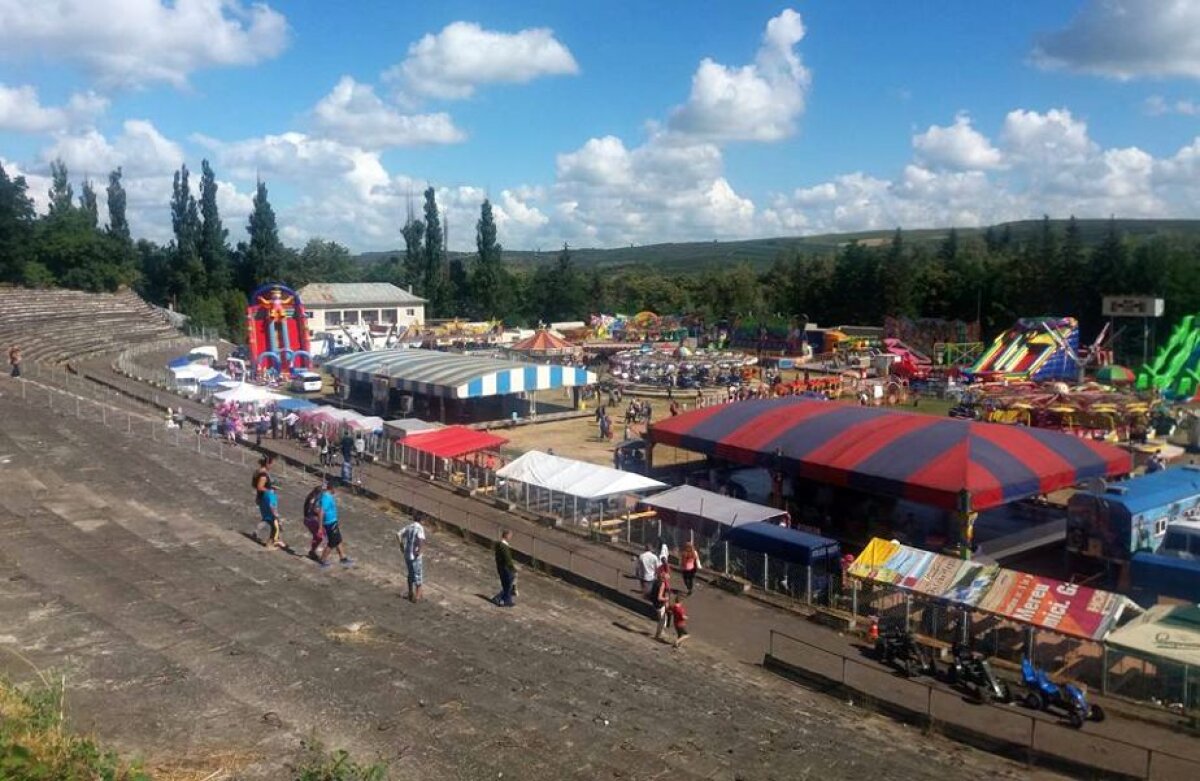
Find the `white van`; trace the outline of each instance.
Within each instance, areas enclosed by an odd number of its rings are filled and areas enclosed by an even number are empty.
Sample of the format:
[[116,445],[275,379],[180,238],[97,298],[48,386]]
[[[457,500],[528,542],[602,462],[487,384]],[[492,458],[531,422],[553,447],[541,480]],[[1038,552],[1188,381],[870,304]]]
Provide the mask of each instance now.
[[322,391],[323,386],[323,380],[320,374],[313,372],[301,372],[294,375],[291,381],[291,389],[296,392],[306,393]]

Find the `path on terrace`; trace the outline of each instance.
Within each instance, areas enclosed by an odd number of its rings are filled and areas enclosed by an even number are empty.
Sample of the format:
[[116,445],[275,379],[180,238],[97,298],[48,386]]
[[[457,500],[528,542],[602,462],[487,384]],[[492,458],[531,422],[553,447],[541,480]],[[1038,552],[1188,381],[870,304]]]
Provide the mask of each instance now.
[[[242,536],[253,524],[248,470],[159,442],[130,439],[96,422],[65,417],[13,395],[7,382],[0,390],[0,526],[7,544],[0,551],[0,642],[16,647],[37,666],[66,674],[71,723],[161,767],[194,768],[197,779],[222,768],[228,778],[279,778],[302,738],[312,734],[365,758],[381,756],[393,761],[393,778],[651,779],[926,778],[1030,777],[1024,768],[864,713],[777,680],[700,638],[678,653],[646,637],[646,620],[550,578],[525,574],[520,607],[504,611],[481,599],[496,589],[489,553],[443,532],[430,535],[428,602],[413,606],[399,598],[403,577],[393,534],[403,520],[358,499],[345,500],[345,534],[359,565],[322,572],[302,558],[259,548]],[[283,473],[283,515],[294,520],[305,485],[298,472]],[[0,655],[0,671],[29,678],[16,660]],[[290,542],[301,544],[294,521],[288,528]]]

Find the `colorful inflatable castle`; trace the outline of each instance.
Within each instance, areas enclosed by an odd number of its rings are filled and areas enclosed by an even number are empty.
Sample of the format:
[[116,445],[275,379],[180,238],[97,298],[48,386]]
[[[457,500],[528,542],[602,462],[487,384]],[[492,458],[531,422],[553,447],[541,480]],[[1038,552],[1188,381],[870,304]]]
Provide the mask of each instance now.
[[254,369],[259,371],[273,369],[283,376],[287,376],[297,369],[311,368],[312,362],[306,315],[300,298],[294,290],[279,283],[270,283],[258,288],[251,296],[247,312],[248,347]]
[[1200,317],[1188,315],[1175,327],[1169,340],[1158,352],[1151,364],[1144,365],[1138,373],[1135,388],[1140,391],[1158,390],[1165,399],[1176,401],[1192,401],[1200,392]]
[[977,362],[963,373],[970,379],[984,381],[1050,381],[1059,380],[1074,381],[1078,379],[1079,328],[1076,319],[1069,317],[1020,318],[1014,326],[998,336]]

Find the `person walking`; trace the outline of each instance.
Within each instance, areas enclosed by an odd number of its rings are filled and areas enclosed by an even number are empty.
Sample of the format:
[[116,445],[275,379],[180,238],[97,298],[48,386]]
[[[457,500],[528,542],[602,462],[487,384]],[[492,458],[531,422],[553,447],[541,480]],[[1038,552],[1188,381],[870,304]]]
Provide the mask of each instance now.
[[688,597],[693,594],[695,577],[702,567],[699,554],[693,543],[690,541],[684,544],[680,557],[680,568]]
[[344,462],[349,462],[353,458],[354,452],[354,440],[349,429],[345,429],[340,440],[340,450]]
[[687,627],[688,617],[683,604],[683,597],[676,594],[670,608],[670,620],[674,627],[676,635],[673,645],[675,649],[679,648],[689,635]]
[[252,486],[255,491],[255,497],[256,507],[262,512],[266,492],[275,490],[271,472],[273,464],[273,456],[265,455],[261,457],[252,479]]
[[514,607],[514,590],[516,575],[516,568],[510,544],[511,530],[504,529],[494,547],[495,562],[500,581],[501,591],[491,600],[499,606],[508,607]]
[[319,462],[322,467],[328,466],[330,454],[329,440],[323,430],[317,438],[317,447],[319,458]]
[[366,441],[362,432],[358,432],[355,437],[354,442],[355,465],[361,465],[364,463],[366,452]]
[[653,589],[656,581],[658,569],[661,563],[651,544],[647,543],[644,552],[637,557],[635,565],[635,573],[641,585],[641,592],[644,598],[651,599],[653,594]]
[[10,374],[12,378],[19,378],[21,375],[21,347],[18,345],[13,345],[8,352],[8,358],[10,365]]
[[261,522],[252,537],[263,546],[269,548],[287,548],[287,545],[282,538],[281,533],[282,520],[278,512],[278,499],[274,488],[267,488],[263,492],[258,504]]
[[303,506],[303,522],[311,537],[310,549],[307,556],[315,561],[320,561],[319,555],[321,547],[325,540],[324,529],[321,519],[320,508],[321,498],[325,488],[324,484],[320,483],[312,489],[305,498]]
[[652,600],[656,613],[657,624],[655,636],[655,640],[661,640],[666,629],[670,618],[670,613],[668,609],[672,591],[670,581],[670,566],[664,563],[660,565],[654,586]]
[[353,560],[347,554],[339,524],[339,512],[336,501],[335,494],[336,490],[334,484],[327,484],[324,489],[319,504],[319,514],[326,542],[326,547],[320,556],[319,563],[324,570],[332,565],[328,560],[331,551],[336,550],[341,563],[345,566],[353,565]]
[[425,530],[418,517],[414,516],[414,520],[397,534],[402,547],[407,572],[408,600],[414,603],[420,599],[423,582],[423,555],[426,537]]

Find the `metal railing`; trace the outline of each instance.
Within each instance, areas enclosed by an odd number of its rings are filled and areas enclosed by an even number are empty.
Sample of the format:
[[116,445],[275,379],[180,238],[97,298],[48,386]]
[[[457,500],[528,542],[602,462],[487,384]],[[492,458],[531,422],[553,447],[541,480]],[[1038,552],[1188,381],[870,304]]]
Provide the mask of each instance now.
[[1087,729],[1078,730],[1013,706],[969,701],[962,694],[920,680],[901,677],[871,661],[853,658],[839,651],[817,645],[776,630],[770,630],[765,666],[784,674],[851,692],[881,710],[913,718],[928,728],[949,733],[992,749],[1008,749],[1007,753],[1023,754],[1030,765],[1039,759],[1075,766],[1085,766],[1110,774],[1153,781],[1170,781],[1200,777],[1200,759],[1101,735]]

